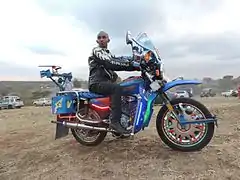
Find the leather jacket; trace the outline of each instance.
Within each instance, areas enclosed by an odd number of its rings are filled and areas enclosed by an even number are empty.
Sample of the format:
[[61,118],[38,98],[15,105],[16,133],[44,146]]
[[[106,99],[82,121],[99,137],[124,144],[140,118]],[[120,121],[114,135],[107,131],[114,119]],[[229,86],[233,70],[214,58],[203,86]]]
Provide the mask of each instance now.
[[94,47],[92,51],[91,55],[88,60],[89,68],[89,87],[93,84],[101,82],[112,82],[116,80],[118,76],[114,71],[133,71],[137,70],[137,68],[133,66],[130,60],[133,57],[127,57],[123,56],[121,57],[117,57],[113,56],[109,50],[105,48],[98,47]]

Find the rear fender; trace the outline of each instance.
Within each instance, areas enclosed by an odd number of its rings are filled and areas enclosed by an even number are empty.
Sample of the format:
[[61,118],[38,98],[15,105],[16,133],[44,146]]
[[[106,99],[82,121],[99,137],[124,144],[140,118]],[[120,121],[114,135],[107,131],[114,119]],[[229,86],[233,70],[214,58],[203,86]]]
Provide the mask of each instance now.
[[170,89],[177,86],[182,85],[191,85],[189,84],[197,85],[202,84],[202,82],[197,80],[174,80],[176,81],[172,81],[165,84],[162,90],[164,91],[162,92],[165,92]]

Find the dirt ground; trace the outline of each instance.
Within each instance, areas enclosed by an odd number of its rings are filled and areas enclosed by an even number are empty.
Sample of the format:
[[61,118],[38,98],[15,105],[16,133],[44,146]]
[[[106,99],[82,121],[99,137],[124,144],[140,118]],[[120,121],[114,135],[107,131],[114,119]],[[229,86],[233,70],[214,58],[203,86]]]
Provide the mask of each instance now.
[[[0,180],[8,179],[21,180],[28,179],[32,180],[37,179],[70,179],[74,180],[79,179],[83,180],[98,179],[111,179],[128,180],[143,179],[156,180],[165,179],[169,180],[174,179],[210,179],[221,180],[231,179],[235,180],[240,179],[240,101],[236,98],[215,98],[200,100],[219,116],[219,128],[216,129],[215,134],[210,144],[200,152],[188,153],[177,152],[173,151],[163,144],[157,134],[155,127],[155,116],[152,120],[151,127],[140,133],[135,135],[134,139],[116,140],[109,134],[105,141],[100,145],[96,147],[85,147],[77,143],[71,135],[59,140],[54,140],[55,126],[49,122],[55,117],[50,114],[50,108],[34,107],[26,107],[16,110],[0,110]],[[156,106],[156,111],[160,108]]]

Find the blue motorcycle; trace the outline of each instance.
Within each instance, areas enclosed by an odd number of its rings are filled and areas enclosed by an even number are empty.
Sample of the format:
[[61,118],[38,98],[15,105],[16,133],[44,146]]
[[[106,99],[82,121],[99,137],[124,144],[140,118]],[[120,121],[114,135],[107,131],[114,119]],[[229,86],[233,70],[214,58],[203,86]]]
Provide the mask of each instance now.
[[121,125],[126,129],[131,130],[131,134],[125,135],[121,135],[109,127],[111,112],[109,97],[82,90],[72,90],[72,73],[57,73],[61,67],[53,66],[52,71],[49,69],[40,71],[41,77],[45,77],[49,78],[58,86],[60,90],[52,100],[52,113],[57,115],[57,119],[51,123],[56,123],[56,129],[55,140],[67,136],[70,129],[75,139],[83,145],[90,146],[95,146],[100,144],[105,138],[108,133],[112,133],[112,135],[123,138],[127,136],[133,136],[148,127],[154,110],[154,104],[155,100],[159,95],[163,102],[163,105],[157,114],[156,123],[156,127],[158,134],[163,142],[171,148],[175,150],[186,152],[200,150],[206,146],[212,140],[217,119],[203,104],[191,98],[177,98],[169,99],[166,93],[169,89],[180,85],[201,84],[201,82],[196,80],[190,80],[178,79],[168,82],[164,81],[163,64],[158,51],[146,33],[141,33],[134,39],[129,31],[126,35],[126,44],[131,46],[135,63],[139,63],[141,68],[141,76],[133,76],[124,80],[119,84],[123,87],[122,104],[122,110]]

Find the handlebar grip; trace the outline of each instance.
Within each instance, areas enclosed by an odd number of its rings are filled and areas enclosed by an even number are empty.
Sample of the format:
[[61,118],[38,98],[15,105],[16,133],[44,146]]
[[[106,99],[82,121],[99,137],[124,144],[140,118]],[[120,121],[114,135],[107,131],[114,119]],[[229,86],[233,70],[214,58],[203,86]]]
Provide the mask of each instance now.
[[72,78],[72,73],[65,73],[59,74],[51,73],[50,69],[46,70],[44,70],[40,71],[40,76],[41,78],[45,77],[49,78],[54,77],[60,77],[69,78],[70,81]]
[[52,74],[50,70],[48,69],[49,70],[44,70],[40,71],[40,76],[41,78],[45,77],[49,78],[52,77]]

